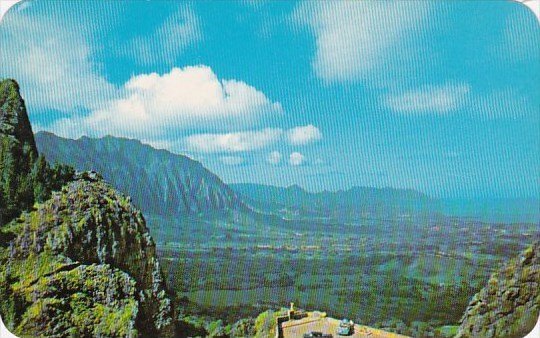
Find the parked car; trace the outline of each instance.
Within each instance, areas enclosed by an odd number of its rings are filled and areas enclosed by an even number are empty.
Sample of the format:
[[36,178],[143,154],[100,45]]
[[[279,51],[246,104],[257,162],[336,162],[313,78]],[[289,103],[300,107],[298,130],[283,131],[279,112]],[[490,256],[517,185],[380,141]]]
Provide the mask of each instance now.
[[341,336],[348,336],[353,334],[354,330],[354,322],[347,319],[343,319],[340,323],[340,324],[337,330],[337,334]]
[[325,334],[321,332],[315,331],[313,331],[309,333],[305,333],[303,336],[303,338],[333,338],[333,335],[331,334]]

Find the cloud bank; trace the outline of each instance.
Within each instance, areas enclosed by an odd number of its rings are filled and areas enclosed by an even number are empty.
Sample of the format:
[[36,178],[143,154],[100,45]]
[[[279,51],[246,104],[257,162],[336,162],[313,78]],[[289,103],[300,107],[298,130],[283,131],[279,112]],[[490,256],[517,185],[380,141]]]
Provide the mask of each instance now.
[[[286,130],[279,128],[267,128],[260,130],[218,134],[205,133],[207,134],[197,134],[186,137],[185,141],[187,148],[191,151],[207,153],[234,152],[244,152],[262,149],[280,142],[294,146],[303,145],[322,139],[322,134],[319,129],[312,125],[301,126]],[[276,164],[281,160],[281,154],[276,151],[271,153],[267,160],[269,163]]]
[[317,141],[322,139],[322,134],[318,128],[310,124],[310,125],[292,128],[287,133],[288,138],[290,143],[294,145],[303,145]]
[[228,80],[219,79],[210,67],[202,65],[174,68],[168,73],[161,75],[154,73],[134,76],[122,86],[120,98],[110,100],[104,108],[94,111],[84,118],[69,118],[58,121],[54,129],[58,131],[69,129],[65,125],[80,126],[76,129],[82,134],[97,136],[109,134],[141,138],[163,135],[178,130],[202,126],[218,128],[248,125],[267,114],[279,114],[283,112],[281,105],[277,102],[273,102],[260,91],[244,82],[232,79]]

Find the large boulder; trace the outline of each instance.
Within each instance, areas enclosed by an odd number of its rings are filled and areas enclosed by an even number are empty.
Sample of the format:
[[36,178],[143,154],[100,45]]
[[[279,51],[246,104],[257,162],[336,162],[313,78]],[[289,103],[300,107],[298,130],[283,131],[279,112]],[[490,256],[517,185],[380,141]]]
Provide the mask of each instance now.
[[14,236],[4,248],[3,259],[0,251],[0,263],[4,268],[0,270],[0,291],[8,295],[14,305],[10,308],[4,304],[4,311],[10,315],[7,321],[17,334],[42,336],[94,336],[99,333],[103,336],[174,336],[173,308],[167,294],[155,251],[155,246],[148,232],[142,213],[133,207],[129,198],[122,195],[97,177],[90,179],[83,175],[79,179],[70,183],[59,192],[53,193],[52,198],[43,204],[37,205],[33,211],[25,213],[10,224],[7,231]]

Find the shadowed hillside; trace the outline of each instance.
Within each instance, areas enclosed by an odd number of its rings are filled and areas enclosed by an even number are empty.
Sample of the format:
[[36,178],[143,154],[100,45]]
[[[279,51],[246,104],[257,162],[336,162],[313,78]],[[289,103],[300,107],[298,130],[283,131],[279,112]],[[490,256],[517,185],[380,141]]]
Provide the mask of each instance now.
[[111,182],[116,188],[132,197],[133,203],[148,213],[163,215],[207,214],[244,210],[245,208],[234,192],[215,175],[202,166],[199,162],[192,160],[185,156],[173,154],[165,150],[157,150],[136,140],[111,137],[96,139],[85,137],[75,140],[62,138],[50,133],[40,132],[35,136],[39,151],[52,163],[58,162],[70,164],[78,170],[94,170],[101,173],[107,181]]

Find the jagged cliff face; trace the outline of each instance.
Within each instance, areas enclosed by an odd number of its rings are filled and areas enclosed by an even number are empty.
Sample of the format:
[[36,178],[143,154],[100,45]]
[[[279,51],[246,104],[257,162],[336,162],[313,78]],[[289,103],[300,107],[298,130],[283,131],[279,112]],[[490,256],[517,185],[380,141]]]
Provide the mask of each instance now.
[[3,315],[16,334],[26,335],[65,336],[67,331],[75,335],[136,336],[138,332],[143,335],[172,336],[174,329],[172,304],[167,295],[155,252],[155,246],[146,228],[142,214],[132,206],[129,199],[119,194],[107,184],[100,180],[78,179],[63,188],[61,192],[54,193],[50,200],[38,206],[36,210],[24,214],[9,225],[8,231],[15,236],[4,248],[0,273],[4,291],[12,301],[12,306],[3,304]]
[[18,142],[21,148],[26,147],[37,156],[37,150],[30,123],[25,106],[24,102],[20,94],[20,90],[18,84],[13,80],[8,79],[0,81],[0,134],[4,137],[10,137]]
[[473,297],[462,319],[457,338],[470,337],[503,337],[507,338],[522,337],[532,330],[540,314],[540,241],[521,253],[517,259],[511,261],[491,276],[486,287]]
[[24,104],[19,92],[19,88],[16,82],[12,80],[1,80],[0,85],[0,171],[3,175],[0,175],[0,226],[14,217],[20,209],[29,207],[33,202],[34,196],[30,176],[34,163],[37,158],[37,152],[30,124]]
[[217,177],[198,162],[181,155],[173,154],[164,150],[157,150],[136,140],[111,137],[96,139],[85,137],[75,140],[61,138],[53,134],[41,132],[36,135],[39,152],[44,154],[48,161],[70,164],[79,170],[94,170],[100,173],[119,190],[131,196],[135,205],[141,208],[146,213],[162,215],[179,215],[244,210],[244,205],[232,190]]

